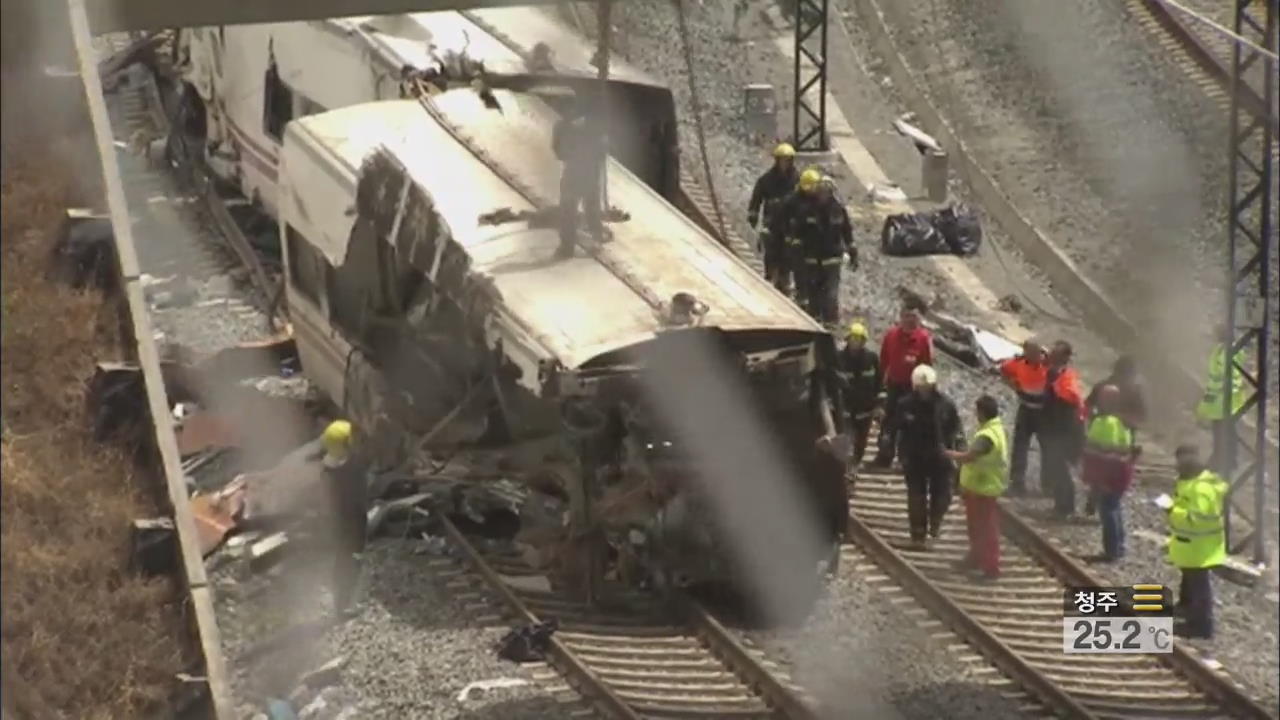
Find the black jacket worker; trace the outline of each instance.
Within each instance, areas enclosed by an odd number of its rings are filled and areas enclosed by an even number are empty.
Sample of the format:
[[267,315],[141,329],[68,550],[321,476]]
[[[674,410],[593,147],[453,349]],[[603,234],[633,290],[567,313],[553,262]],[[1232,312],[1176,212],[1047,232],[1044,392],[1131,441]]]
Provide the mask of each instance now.
[[783,142],[773,150],[774,164],[756,180],[748,206],[748,221],[753,230],[763,218],[758,242],[763,254],[766,278],[779,290],[789,294],[791,290],[792,267],[786,252],[786,238],[772,231],[773,221],[777,211],[786,198],[796,189],[800,175],[794,164],[795,151],[792,145]]
[[876,353],[867,347],[868,333],[863,324],[855,322],[850,326],[845,347],[837,354],[837,362],[845,406],[854,438],[854,448],[852,462],[855,467],[862,461],[867,447],[871,425],[883,399],[883,390],[879,368],[879,359]]
[[929,365],[920,365],[912,371],[913,391],[900,399],[896,412],[899,424],[899,453],[908,490],[908,508],[911,540],[916,549],[925,549],[926,533],[935,538],[939,535],[942,523],[950,504],[955,466],[943,451],[964,449],[963,428],[955,403],[936,389],[936,371]]

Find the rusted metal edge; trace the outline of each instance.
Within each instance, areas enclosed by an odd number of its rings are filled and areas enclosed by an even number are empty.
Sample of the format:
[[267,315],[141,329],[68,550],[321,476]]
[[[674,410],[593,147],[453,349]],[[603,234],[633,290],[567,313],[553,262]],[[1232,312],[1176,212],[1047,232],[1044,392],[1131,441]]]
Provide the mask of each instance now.
[[[200,158],[187,150],[179,160],[187,164],[195,189],[205,203],[205,207],[227,244],[240,262],[250,272],[250,280],[257,292],[261,310],[267,315],[269,330],[278,330],[275,320],[278,313],[287,320],[287,308],[278,302],[283,290],[283,278],[277,286],[272,285],[255,251],[226,208],[210,177],[210,171]],[[152,78],[145,90],[148,108],[157,129],[166,135],[172,131],[156,83]],[[159,71],[153,67],[147,67],[153,78]]]
[[849,528],[851,539],[919,600],[924,606],[962,636],[1005,673],[1054,709],[1067,713],[1067,717],[1083,720],[1098,720],[1096,716],[1077,700],[1026,661],[948,597],[860,519],[855,509],[850,516]]
[[[1175,39],[1191,59],[1229,93],[1233,90],[1231,69],[1226,60],[1214,53],[1194,31],[1161,0],[1140,0],[1144,6],[1171,37]],[[1242,79],[1238,96],[1243,107],[1254,117],[1280,129],[1279,118],[1273,116],[1265,101],[1255,88]]]
[[[1060,248],[1014,206],[1012,201],[991,175],[972,156],[967,146],[922,89],[915,72],[909,67],[889,29],[880,0],[852,0],[879,57],[883,62],[898,94],[919,119],[917,124],[949,148],[952,167],[977,197],[984,209],[1006,232],[1030,261],[1044,272],[1055,289],[1084,313],[1103,340],[1116,349],[1137,351],[1141,359],[1156,371],[1155,378],[1171,386],[1169,392],[1180,397],[1197,396],[1201,389],[1201,379],[1183,364],[1168,359],[1167,349],[1155,341],[1142,344],[1137,329],[1100,287],[1090,280]],[[1270,526],[1273,520],[1252,518],[1252,507],[1241,507],[1233,503],[1233,509],[1253,525]],[[1268,435],[1266,449],[1273,464],[1280,449],[1276,440]],[[1257,428],[1247,417],[1243,423],[1252,435]],[[843,21],[837,16],[831,19],[843,31]]]
[[791,689],[759,663],[733,635],[701,605],[694,601],[687,600],[685,610],[694,627],[712,652],[724,662],[750,687],[761,693],[766,702],[779,711],[789,720],[818,720],[822,716]]
[[[1233,716],[1242,720],[1273,720],[1276,716],[1269,712],[1228,677],[1214,670],[1175,642],[1172,653],[1159,655],[1159,659],[1176,672],[1184,676],[1200,689],[1226,706]],[[1004,531],[1012,537],[1019,546],[1028,551],[1062,579],[1073,585],[1084,586],[1104,586],[1108,584],[1094,575],[1039,534],[1021,517],[1002,504],[1000,506]]]
[[126,299],[135,337],[137,361],[143,372],[150,415],[177,534],[185,581],[193,611],[193,620],[203,659],[213,717],[219,720],[231,720],[235,717],[216,617],[183,475],[157,350],[140,281],[136,250],[107,109],[83,0],[67,0],[72,39],[76,49],[81,77],[102,167],[106,198],[112,222],[123,291]]
[[[574,684],[590,698],[598,701],[611,716],[620,720],[641,720],[639,715],[611,689],[607,683],[575,656],[569,648],[553,634],[550,639],[551,660],[554,665],[571,680],[577,680]],[[494,591],[498,593],[522,621],[535,624],[540,621],[497,574],[447,517],[440,515],[443,526],[450,539],[464,554],[471,565]]]

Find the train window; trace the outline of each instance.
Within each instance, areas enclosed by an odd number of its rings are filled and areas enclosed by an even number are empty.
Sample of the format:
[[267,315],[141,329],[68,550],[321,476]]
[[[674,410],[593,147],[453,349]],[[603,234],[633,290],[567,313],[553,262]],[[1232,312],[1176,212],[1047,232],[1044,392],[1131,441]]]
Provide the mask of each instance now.
[[320,297],[324,280],[324,269],[327,265],[320,253],[290,225],[286,225],[289,279],[291,284],[299,293],[318,306],[322,303]]
[[266,70],[264,86],[264,129],[267,134],[278,141],[282,138],[284,127],[293,118],[294,102],[293,91],[280,77],[277,66],[273,61]]

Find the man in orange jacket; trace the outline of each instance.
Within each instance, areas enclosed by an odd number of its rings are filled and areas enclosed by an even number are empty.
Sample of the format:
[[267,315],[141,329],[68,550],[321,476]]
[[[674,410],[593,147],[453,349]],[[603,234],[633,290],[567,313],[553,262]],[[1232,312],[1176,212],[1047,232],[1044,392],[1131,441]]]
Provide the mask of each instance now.
[[[1042,416],[1045,403],[1047,369],[1044,348],[1033,340],[1027,340],[1023,346],[1023,354],[1002,362],[1000,371],[1007,384],[1016,392],[1019,402],[1017,409],[1011,450],[1008,494],[1012,496],[1024,495],[1026,491],[1025,477],[1028,454],[1032,438],[1036,439],[1042,454],[1044,444],[1041,433]],[[1049,487],[1041,480],[1041,491],[1046,492]]]
[[1042,419],[1042,483],[1048,482],[1045,488],[1054,494],[1054,515],[1063,520],[1075,513],[1075,494],[1073,469],[1077,464],[1084,445],[1084,422],[1086,415],[1082,386],[1077,371],[1070,364],[1073,352],[1070,343],[1061,340],[1054,343],[1048,357],[1048,369],[1046,377],[1046,396]]

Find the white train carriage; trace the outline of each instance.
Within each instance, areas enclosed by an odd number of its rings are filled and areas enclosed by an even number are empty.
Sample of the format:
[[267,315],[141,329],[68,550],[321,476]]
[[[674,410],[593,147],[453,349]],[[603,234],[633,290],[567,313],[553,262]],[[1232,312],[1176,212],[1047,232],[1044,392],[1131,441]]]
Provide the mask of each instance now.
[[[280,148],[284,128],[290,120],[370,101],[401,98],[401,69],[425,69],[444,65],[463,79],[481,63],[490,79],[530,83],[582,85],[597,74],[579,36],[538,8],[503,8],[460,12],[431,12],[299,22],[182,29],[178,44],[178,63],[187,84],[191,115],[202,119],[195,124],[206,137],[209,163],[213,169],[274,216]],[[670,91],[626,64],[613,59],[610,67],[614,130],[616,155],[635,173],[670,200],[678,186],[678,155],[674,103]],[[525,62],[539,43],[552,50],[554,71]]]
[[[827,387],[818,371],[832,350],[823,328],[616,160],[607,163],[609,201],[630,217],[609,225],[613,240],[565,260],[554,259],[559,233],[546,219],[543,189],[556,187],[559,167],[548,145],[554,113],[533,95],[502,91],[495,93],[502,111],[488,110],[475,92],[459,88],[428,101],[400,100],[363,104],[295,120],[286,128],[280,165],[280,225],[285,244],[288,301],[304,372],[357,422],[388,462],[397,461],[412,439],[447,424],[450,442],[474,442],[497,432],[504,440],[563,432],[568,409],[598,418],[625,418],[623,425],[652,439],[664,433],[661,420],[643,414],[646,356],[684,338],[712,338],[727,360],[720,371],[739,372],[755,403],[783,439],[798,476],[815,483],[811,496],[835,540],[848,516],[842,466],[824,461],[814,442],[831,429]],[[712,554],[689,554],[685,545],[678,558],[686,578],[720,578],[726,571],[724,562],[694,565]],[[605,441],[607,457],[636,451],[625,430]],[[467,404],[480,388],[491,401]],[[677,312],[686,300],[694,312]]]

